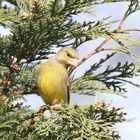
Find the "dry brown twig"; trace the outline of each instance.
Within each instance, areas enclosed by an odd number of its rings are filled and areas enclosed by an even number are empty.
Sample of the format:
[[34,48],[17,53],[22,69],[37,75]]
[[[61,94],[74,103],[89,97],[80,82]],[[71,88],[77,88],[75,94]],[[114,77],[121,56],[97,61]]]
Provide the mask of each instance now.
[[[103,46],[111,39],[111,37],[107,37],[97,48],[86,56],[78,63],[77,68],[79,66],[92,56],[100,51]],[[69,74],[70,76],[76,67],[71,67],[69,71]]]
[[40,107],[36,110],[35,111],[33,114],[33,117],[32,117],[30,125],[28,126],[29,130],[33,124],[34,125],[38,120],[39,122],[39,117],[42,116],[42,115],[47,109],[50,110],[50,106],[48,105],[44,105]]

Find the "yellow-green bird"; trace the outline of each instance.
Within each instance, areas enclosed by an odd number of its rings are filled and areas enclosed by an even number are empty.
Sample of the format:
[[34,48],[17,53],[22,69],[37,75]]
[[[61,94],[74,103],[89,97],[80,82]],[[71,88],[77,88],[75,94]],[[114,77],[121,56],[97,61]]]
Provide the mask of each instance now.
[[41,96],[45,103],[50,105],[52,106],[56,104],[60,104],[61,101],[64,101],[65,103],[69,103],[70,98],[69,91],[68,86],[69,88],[69,82],[68,67],[72,66],[76,67],[77,65],[77,61],[79,57],[77,53],[74,49],[67,47],[63,47],[60,51],[53,56],[49,58],[47,62],[45,63],[40,64],[37,71],[37,82],[38,90]]

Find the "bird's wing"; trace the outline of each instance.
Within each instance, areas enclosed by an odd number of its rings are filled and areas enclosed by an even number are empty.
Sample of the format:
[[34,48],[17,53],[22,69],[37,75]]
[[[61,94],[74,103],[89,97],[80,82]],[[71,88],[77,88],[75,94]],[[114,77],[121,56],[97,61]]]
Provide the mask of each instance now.
[[70,88],[68,84],[67,89],[67,102],[69,105],[70,101],[70,94],[69,90]]

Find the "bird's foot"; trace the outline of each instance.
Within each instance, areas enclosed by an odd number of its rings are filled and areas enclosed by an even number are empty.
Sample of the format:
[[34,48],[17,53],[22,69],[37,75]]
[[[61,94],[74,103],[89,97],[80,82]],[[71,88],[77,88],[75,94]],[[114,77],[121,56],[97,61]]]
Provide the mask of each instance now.
[[50,106],[48,105],[44,105],[42,106],[34,112],[38,114],[43,114],[45,111],[46,110],[50,108]]
[[57,109],[59,109],[61,106],[61,104],[54,104],[50,106],[50,110]]

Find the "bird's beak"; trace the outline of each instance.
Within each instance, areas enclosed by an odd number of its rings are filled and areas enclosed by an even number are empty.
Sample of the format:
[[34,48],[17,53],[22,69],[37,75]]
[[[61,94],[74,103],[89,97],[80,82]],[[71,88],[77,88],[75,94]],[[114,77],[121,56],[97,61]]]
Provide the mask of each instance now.
[[70,59],[69,62],[69,64],[75,67],[77,67],[78,63],[78,59]]

